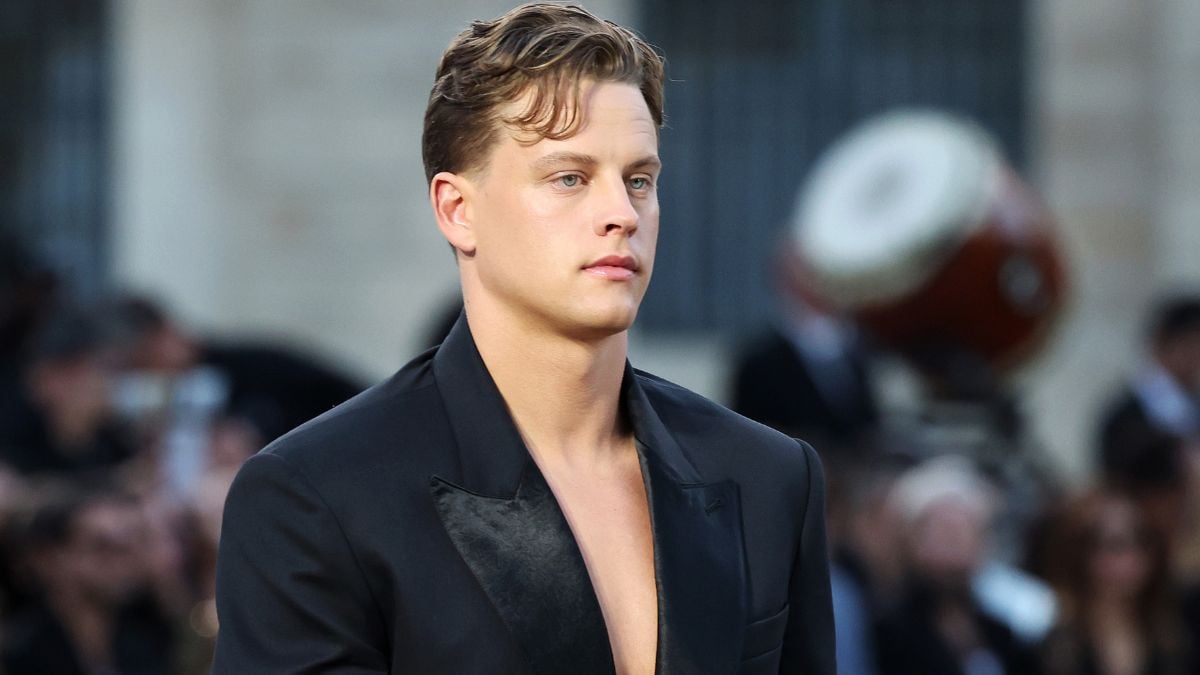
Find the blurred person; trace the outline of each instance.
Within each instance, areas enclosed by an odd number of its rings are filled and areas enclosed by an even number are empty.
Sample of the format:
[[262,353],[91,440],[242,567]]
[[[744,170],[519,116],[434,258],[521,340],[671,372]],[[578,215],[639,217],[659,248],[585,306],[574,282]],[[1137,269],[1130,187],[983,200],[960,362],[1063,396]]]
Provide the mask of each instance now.
[[220,537],[224,504],[230,488],[241,465],[258,450],[252,433],[245,428],[246,422],[234,419],[228,419],[218,424],[214,432],[210,460],[194,494],[188,505],[197,537],[196,544],[202,551],[201,559],[194,572],[200,599],[210,603],[215,596],[216,553]]
[[1136,457],[1117,477],[1110,473],[1106,478],[1109,484],[1118,487],[1136,502],[1147,524],[1167,543],[1169,556],[1181,565],[1189,554],[1188,547],[1194,545],[1198,534],[1196,504],[1200,494],[1197,483],[1200,475],[1195,462],[1200,456],[1200,437],[1181,437],[1155,429],[1143,429],[1135,434],[1114,440],[1114,450]]
[[224,503],[236,474],[242,463],[259,449],[256,434],[243,419],[227,418],[216,423],[213,431],[207,464],[186,504],[180,529],[188,556],[186,578],[189,588],[188,605],[183,613],[186,619],[181,626],[181,673],[211,673],[218,627],[216,604],[216,565]]
[[1099,430],[1098,464],[1106,481],[1127,491],[1141,507],[1148,525],[1167,541],[1173,565],[1200,582],[1200,567],[1196,553],[1200,527],[1196,505],[1200,503],[1200,359],[1200,296],[1183,294],[1166,297],[1156,304],[1148,321],[1146,355],[1136,372],[1104,411]]
[[477,21],[453,39],[442,58],[426,112],[423,154],[434,216],[457,261],[466,309],[440,347],[419,357],[386,382],[286,436],[244,463],[229,493],[222,528],[217,584],[220,629],[214,672],[646,673],[779,672],[833,675],[835,669],[820,462],[811,448],[628,365],[628,332],[649,282],[656,246],[664,67],[661,57],[634,33],[573,6],[528,3],[492,21]]
[[830,507],[830,537],[834,562],[863,589],[876,613],[894,604],[903,582],[904,572],[903,560],[896,553],[901,544],[903,521],[891,496],[897,480],[916,464],[913,460],[898,453],[878,451],[855,459],[833,458],[829,461]]
[[105,306],[112,319],[112,330],[123,346],[122,365],[129,376],[126,383],[135,385],[132,393],[157,391],[168,400],[157,400],[158,405],[176,404],[209,409],[209,413],[242,418],[253,425],[265,443],[361,392],[364,387],[350,377],[311,357],[277,345],[237,341],[204,340],[194,335],[152,299],[127,294],[112,300]]
[[869,373],[869,354],[858,331],[852,323],[808,301],[801,261],[795,254],[780,255],[776,265],[779,287],[780,319],[762,335],[743,348],[736,360],[731,408],[739,413],[789,435],[808,438],[827,455],[844,446],[856,447],[877,428],[879,418],[878,405]]
[[0,634],[2,634],[3,620],[17,609],[26,605],[31,599],[31,589],[19,576],[15,558],[17,551],[14,533],[16,523],[25,505],[31,502],[35,494],[31,485],[21,476],[9,468],[0,465]]
[[1169,568],[1166,540],[1148,523],[1132,498],[1108,488],[1095,488],[1067,501],[1057,519],[1046,571],[1060,599],[1060,619],[1043,646],[1046,675],[1169,675],[1194,673],[1187,637],[1179,608],[1175,606],[1173,576]]
[[150,590],[152,581],[144,550],[151,544],[138,501],[108,488],[69,488],[62,491],[35,510],[20,537],[21,556],[40,588],[39,600],[6,621],[0,662],[6,675],[83,675],[91,673],[156,674],[172,672],[173,638],[169,621]]
[[1099,435],[1099,465],[1108,480],[1121,484],[1131,481],[1137,483],[1180,483],[1188,460],[1180,456],[1181,446],[1171,447],[1162,440],[1164,436],[1194,441],[1200,440],[1200,296],[1187,295],[1166,298],[1155,308],[1149,323],[1146,357],[1130,381],[1115,397],[1102,416]]
[[116,397],[124,415],[135,422],[153,442],[156,453],[152,474],[164,480],[168,498],[184,503],[191,499],[205,470],[214,429],[225,420],[234,417],[248,423],[244,428],[256,437],[259,446],[359,393],[362,387],[334,369],[284,348],[272,345],[202,340],[192,335],[152,300],[125,294],[104,304],[109,334],[118,349],[121,370]]
[[827,463],[829,491],[829,534],[832,553],[831,578],[835,625],[838,672],[843,675],[874,675],[882,672],[875,664],[876,653],[874,628],[877,621],[894,603],[902,581],[902,569],[896,552],[900,542],[899,515],[888,497],[897,478],[911,465],[911,461],[898,454],[880,451],[869,453],[870,457],[842,455],[831,457]]
[[38,331],[42,323],[57,305],[61,285],[57,274],[14,235],[0,232],[0,386],[15,374],[15,368],[21,359],[29,339]]
[[138,450],[136,441],[114,412],[111,387],[115,374],[112,355],[95,311],[79,307],[64,307],[48,319],[31,342],[27,359],[21,370],[21,391],[0,414],[0,462],[23,475],[42,474],[79,475],[90,472],[105,472],[132,458]]
[[891,496],[903,522],[901,554],[906,566],[906,583],[900,600],[879,622],[877,660],[881,672],[893,675],[1033,675],[1038,672],[1035,655],[1018,641],[1008,626],[983,611],[973,589],[974,577],[986,561],[990,523],[995,507],[993,490],[962,457],[942,456],[911,469],[897,481]]

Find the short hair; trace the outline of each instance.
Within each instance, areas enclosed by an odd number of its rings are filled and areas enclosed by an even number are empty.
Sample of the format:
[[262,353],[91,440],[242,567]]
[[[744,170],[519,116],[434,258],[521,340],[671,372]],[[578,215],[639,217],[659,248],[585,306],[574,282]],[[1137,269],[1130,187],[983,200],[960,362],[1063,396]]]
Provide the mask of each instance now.
[[[639,87],[657,128],[663,125],[664,62],[654,49],[629,29],[597,17],[578,6],[534,3],[522,5],[491,21],[477,21],[453,39],[441,59],[425,113],[421,152],[427,181],[442,170],[458,173],[480,166],[488,156],[502,122],[550,139],[568,138],[579,129],[580,82],[587,77],[598,81],[627,83]],[[498,111],[502,105],[516,100],[532,86],[533,95],[529,108],[513,117],[500,118]]]
[[1200,296],[1192,295],[1178,295],[1162,299],[1157,304],[1150,322],[1150,337],[1158,345],[1186,335],[1200,333]]
[[105,321],[105,331],[113,345],[123,348],[135,348],[138,341],[155,334],[170,326],[174,322],[166,309],[156,300],[149,296],[126,293],[113,296],[104,301],[100,309]]
[[37,551],[61,547],[69,543],[74,535],[79,516],[94,505],[100,504],[139,505],[139,499],[112,481],[111,477],[93,474],[70,480],[51,480],[36,484],[35,503],[25,506],[26,510],[16,518],[13,536],[14,544],[23,551]]
[[54,309],[32,337],[25,353],[28,363],[61,363],[95,354],[110,344],[103,322],[96,308],[77,304],[64,304]]

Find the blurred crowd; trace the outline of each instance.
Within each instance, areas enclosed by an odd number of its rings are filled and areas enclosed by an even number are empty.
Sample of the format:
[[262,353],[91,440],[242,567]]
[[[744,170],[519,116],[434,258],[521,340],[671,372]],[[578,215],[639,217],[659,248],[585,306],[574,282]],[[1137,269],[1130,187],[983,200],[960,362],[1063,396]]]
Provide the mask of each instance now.
[[11,240],[0,245],[0,671],[5,674],[208,673],[217,626],[214,598],[215,561],[225,494],[241,462],[273,438],[356,394],[362,387],[351,378],[307,356],[269,344],[207,341],[199,338],[150,299],[123,295],[84,304],[72,300],[54,272]]
[[[798,302],[775,328],[744,348],[735,365],[730,405],[743,414],[813,443],[824,457],[829,486],[829,525],[840,672],[850,675],[1166,675],[1200,673],[1200,320],[1200,296],[1169,297],[1149,313],[1141,365],[1095,417],[1094,476],[1069,487],[1049,471],[1021,422],[1019,397],[981,363],[945,355],[912,365],[927,387],[916,407],[900,415],[879,398],[878,362],[883,356],[849,321]],[[207,673],[217,630],[213,578],[224,496],[240,464],[266,442],[356,394],[362,385],[318,361],[275,345],[204,341],[149,298],[120,295],[85,304],[70,301],[53,272],[9,241],[0,259],[0,673]],[[442,333],[459,310],[431,323]]]
[[[1094,424],[1094,446],[1086,449],[1093,472],[1083,481],[1064,482],[1052,471],[1022,423],[1020,397],[989,364],[946,352],[908,360],[886,355],[847,320],[793,299],[775,327],[743,349],[735,370],[732,407],[747,416],[813,443],[823,456],[829,483],[829,517],[839,673],[854,675],[1164,675],[1200,673],[1200,296],[1174,295],[1149,310],[1140,365],[1091,420],[1062,420],[1064,424]],[[918,404],[898,415],[879,400],[879,361],[903,360],[922,385]]]

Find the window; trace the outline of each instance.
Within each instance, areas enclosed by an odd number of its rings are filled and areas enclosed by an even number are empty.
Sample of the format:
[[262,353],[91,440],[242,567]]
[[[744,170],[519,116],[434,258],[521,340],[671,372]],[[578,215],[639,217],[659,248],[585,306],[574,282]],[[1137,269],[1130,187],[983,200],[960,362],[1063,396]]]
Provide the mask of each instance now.
[[108,94],[107,3],[93,0],[6,0],[0,4],[0,159],[0,226],[6,236],[14,236],[43,255],[62,275],[68,289],[86,295],[97,292],[104,277],[104,232],[107,202],[108,146],[107,98]]
[[667,125],[661,140],[665,170],[660,186],[662,221],[654,278],[638,322],[649,331],[716,330],[736,335],[754,328],[773,313],[770,257],[783,233],[798,189],[815,159],[832,141],[862,119],[899,105],[933,106],[972,117],[998,135],[1010,159],[1022,166],[1025,128],[1025,1],[996,3],[973,0],[771,0],[741,3],[711,0],[644,0],[642,26],[646,37],[663,50],[668,59]]

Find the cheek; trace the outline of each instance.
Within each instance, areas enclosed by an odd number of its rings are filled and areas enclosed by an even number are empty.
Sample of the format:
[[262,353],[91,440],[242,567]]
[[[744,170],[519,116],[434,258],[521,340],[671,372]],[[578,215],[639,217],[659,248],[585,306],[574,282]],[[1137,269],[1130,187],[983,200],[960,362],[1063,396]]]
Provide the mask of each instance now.
[[[653,273],[656,256],[656,249],[657,241],[655,235],[646,243],[640,257],[642,266],[647,275],[647,284],[650,277]],[[657,231],[653,234],[657,235]]]
[[513,188],[488,197],[480,206],[480,219],[477,235],[481,243],[498,248],[525,248],[554,236],[562,230],[561,225],[569,218],[562,205],[546,199],[536,191]]
[[641,237],[644,253],[647,258],[645,262],[652,263],[656,249],[659,230],[659,212],[656,200],[652,205],[641,213],[638,233],[635,238]]
[[638,210],[640,219],[643,227],[652,227],[656,232],[658,227],[660,212],[658,199],[656,194],[648,197]]

